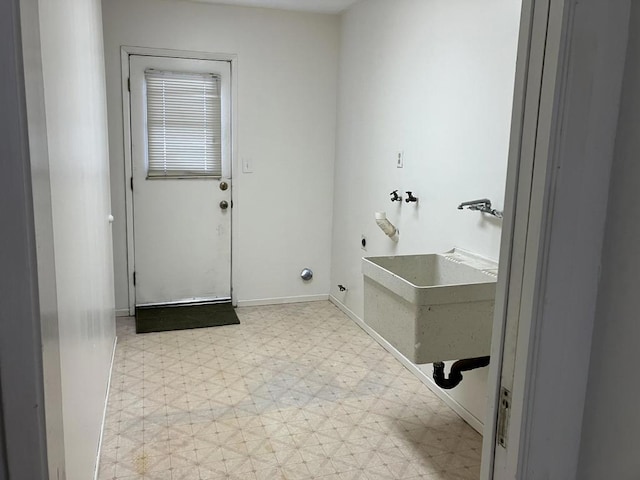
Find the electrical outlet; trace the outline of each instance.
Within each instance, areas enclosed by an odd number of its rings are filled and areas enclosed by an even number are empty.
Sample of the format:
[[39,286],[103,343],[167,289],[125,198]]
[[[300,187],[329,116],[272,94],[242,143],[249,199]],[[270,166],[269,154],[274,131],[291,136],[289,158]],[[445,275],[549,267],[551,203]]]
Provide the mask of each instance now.
[[404,153],[405,152],[401,151],[397,153],[396,164],[397,168],[403,168],[404,166]]

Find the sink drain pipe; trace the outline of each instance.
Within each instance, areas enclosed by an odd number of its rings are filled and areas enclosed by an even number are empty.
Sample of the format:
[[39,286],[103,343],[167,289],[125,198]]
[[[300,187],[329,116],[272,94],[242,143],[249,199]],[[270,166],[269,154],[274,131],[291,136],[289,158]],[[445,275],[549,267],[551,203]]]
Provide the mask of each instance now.
[[449,374],[449,378],[445,378],[444,370],[445,366],[444,362],[433,362],[433,379],[438,386],[444,389],[451,389],[457,386],[463,379],[462,372],[484,367],[490,364],[490,356],[484,356],[486,357],[481,357],[458,360],[452,366]]

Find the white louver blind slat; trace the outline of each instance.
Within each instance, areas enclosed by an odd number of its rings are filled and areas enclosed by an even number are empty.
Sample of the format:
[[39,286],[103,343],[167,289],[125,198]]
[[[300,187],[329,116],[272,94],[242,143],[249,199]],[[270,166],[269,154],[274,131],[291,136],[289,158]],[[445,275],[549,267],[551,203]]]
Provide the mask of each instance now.
[[145,73],[147,101],[148,177],[193,176],[221,176],[221,116],[220,77],[214,74],[182,73],[147,69]]

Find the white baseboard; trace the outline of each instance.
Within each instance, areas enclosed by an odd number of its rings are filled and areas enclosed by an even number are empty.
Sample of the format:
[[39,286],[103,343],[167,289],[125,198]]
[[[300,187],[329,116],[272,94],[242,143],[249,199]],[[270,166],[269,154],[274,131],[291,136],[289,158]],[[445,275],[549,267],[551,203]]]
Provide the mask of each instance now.
[[329,294],[321,294],[319,295],[298,296],[290,297],[267,298],[251,300],[237,300],[237,306],[240,307],[255,306],[272,305],[307,302],[318,301],[324,301],[329,300]]
[[124,309],[116,309],[115,312],[115,316],[118,317],[126,317],[130,316],[130,312],[128,308]]
[[434,380],[410,361],[388,342],[376,332],[352,311],[345,305],[332,295],[330,295],[329,300],[361,328],[373,338],[384,348],[389,352],[446,404],[473,428],[479,433],[483,435],[483,423],[468,410],[443,390],[435,384]]
[[94,480],[98,480],[98,477],[100,466],[101,451],[104,434],[104,430],[108,405],[109,396],[116,351],[117,341],[117,336],[114,341],[110,366],[104,407],[102,421],[100,431],[100,435],[98,447],[97,452],[97,458],[95,464]]

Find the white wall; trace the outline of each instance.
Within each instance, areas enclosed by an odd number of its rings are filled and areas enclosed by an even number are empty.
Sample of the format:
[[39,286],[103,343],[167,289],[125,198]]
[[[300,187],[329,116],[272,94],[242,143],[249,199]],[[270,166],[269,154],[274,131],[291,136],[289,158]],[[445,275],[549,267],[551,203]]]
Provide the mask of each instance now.
[[[47,187],[37,176],[49,174],[57,295],[57,306],[66,473],[69,480],[93,478],[106,395],[106,391],[115,335],[111,233],[108,218],[110,211],[109,174],[101,12],[100,0],[47,0],[40,2],[40,30],[49,172],[41,171],[46,158],[34,159],[34,185],[42,190],[40,196],[48,196]],[[30,135],[45,135],[42,125],[31,123]]]
[[[250,157],[254,165],[254,172],[244,174],[236,167],[234,175],[235,202],[233,212],[234,231],[233,252],[234,290],[239,302],[269,298],[327,295],[329,280],[333,167],[335,155],[335,128],[339,23],[337,16],[159,0],[105,0],[103,8],[109,115],[112,199],[114,216],[114,244],[116,303],[119,311],[128,308],[125,205],[125,176],[122,117],[120,47],[124,45],[216,53],[238,54],[237,158]],[[299,272],[306,265],[314,270],[314,280],[306,285],[299,279]]]
[[[358,3],[343,16],[338,109],[338,135],[335,183],[331,294],[361,319],[363,314],[361,256],[445,251],[457,246],[493,259],[499,258],[500,222],[477,213],[455,209],[461,201],[489,197],[499,210],[503,206],[520,5],[510,0],[468,0],[452,2],[444,0],[366,0]],[[449,394],[481,422],[485,411],[487,368],[465,374],[465,381]],[[374,211],[386,211],[390,220],[401,230],[397,246],[380,231],[374,220]],[[418,204],[390,203],[389,191],[410,189],[420,199]],[[404,151],[404,169],[396,169],[395,160],[397,151]],[[368,238],[367,252],[360,249],[361,233]],[[348,286],[347,292],[338,292],[337,284]],[[422,369],[430,376],[431,366]]]
[[640,384],[637,368],[640,325],[638,318],[638,287],[640,280],[640,226],[637,221],[640,216],[640,205],[637,194],[640,183],[640,165],[637,158],[640,152],[640,5],[631,1],[631,16],[629,28],[629,38],[616,144],[616,151],[612,172],[605,239],[602,258],[602,268],[589,371],[589,379],[584,414],[578,478],[588,480],[605,478],[636,479],[640,473],[640,458],[638,451]]

